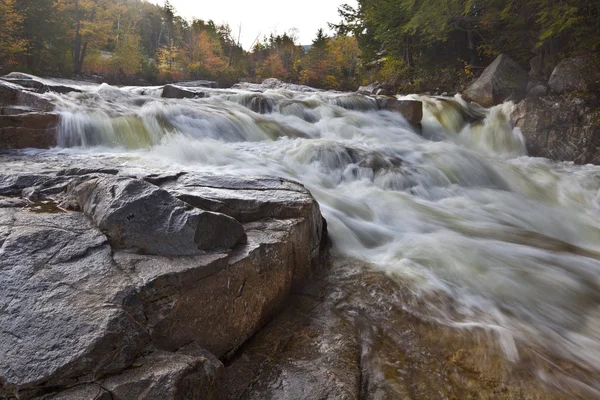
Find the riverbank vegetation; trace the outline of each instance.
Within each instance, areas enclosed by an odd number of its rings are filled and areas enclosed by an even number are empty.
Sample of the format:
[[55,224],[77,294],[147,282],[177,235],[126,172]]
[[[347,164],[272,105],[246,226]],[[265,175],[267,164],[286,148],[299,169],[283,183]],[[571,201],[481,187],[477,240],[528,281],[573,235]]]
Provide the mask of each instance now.
[[336,34],[328,37],[321,29],[310,46],[302,46],[293,31],[282,34],[272,34],[256,41],[248,52],[239,45],[240,31],[211,21],[184,18],[166,1],[163,6],[140,0],[0,0],[0,72],[20,71],[49,76],[99,77],[113,83],[161,83],[171,81],[197,79],[215,80],[226,86],[241,80],[260,81],[268,77],[329,89],[349,90],[371,81],[385,81],[400,89],[419,91],[444,89],[455,90],[478,74],[498,53],[507,53],[525,67],[537,55],[541,70],[549,70],[566,55],[597,54],[600,50],[600,2],[593,0],[529,0],[519,1],[497,0],[359,0],[356,9],[346,5],[340,7],[341,22],[331,25]]
[[339,11],[343,21],[333,26],[339,34],[352,34],[357,38],[362,54],[362,74],[372,79],[392,82],[397,86],[411,86],[416,90],[428,90],[432,84],[456,87],[456,81],[468,81],[500,53],[506,53],[526,68],[534,56],[544,73],[548,74],[562,57],[578,55],[598,55],[600,48],[600,3],[596,0],[412,0],[358,0],[358,7],[342,6]]

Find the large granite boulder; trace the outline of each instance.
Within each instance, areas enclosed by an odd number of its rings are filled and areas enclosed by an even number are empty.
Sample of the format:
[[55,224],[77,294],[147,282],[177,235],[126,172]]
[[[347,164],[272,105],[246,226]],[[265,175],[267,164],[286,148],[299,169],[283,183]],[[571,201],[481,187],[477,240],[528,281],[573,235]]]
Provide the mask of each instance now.
[[486,68],[482,74],[463,94],[463,98],[468,101],[476,102],[485,107],[490,107],[501,103],[508,100],[518,101],[524,97],[528,80],[528,73],[507,55],[501,54]]
[[25,114],[0,115],[0,149],[48,148],[55,147],[57,143],[57,127],[59,123],[59,115],[52,113],[23,113]]
[[559,161],[572,161],[579,164],[591,163],[596,164],[600,163],[600,104],[597,98],[593,96],[585,98],[570,98],[562,96],[552,95],[542,97],[528,98],[518,103],[511,115],[512,123],[522,131],[525,138],[529,155],[548,158]]
[[[221,392],[222,365],[215,357],[230,355],[265,325],[282,308],[291,292],[319,266],[325,253],[323,221],[317,204],[302,186],[289,181],[263,177],[220,177],[189,174],[154,174],[108,168],[90,163],[84,166],[57,164],[57,160],[39,156],[38,165],[29,158],[25,165],[21,156],[0,155],[4,170],[0,178],[0,197],[0,213],[0,309],[0,397],[77,400],[139,398],[148,400],[161,399],[217,398]],[[167,226],[185,227],[186,218],[207,212],[226,219],[239,218],[248,239],[231,249],[221,249],[184,256],[147,255],[115,246],[97,226],[100,221],[121,215],[111,220],[116,230],[125,232],[130,229],[127,212],[119,214],[121,209],[135,212],[135,218],[149,219],[151,210],[159,223],[147,225],[147,236],[163,235]],[[76,199],[84,212],[66,210],[60,205]]]
[[35,76],[21,73],[13,72],[0,78],[0,80],[12,83],[34,91],[38,93],[52,92],[64,94],[64,93],[77,92],[81,92],[81,90],[71,86],[64,85],[50,81],[41,79]]
[[172,255],[194,255],[200,250],[228,249],[234,247],[244,236],[244,229],[240,223],[228,216],[194,208],[153,185],[141,180],[108,176],[93,178],[86,178],[75,182],[69,187],[69,191],[75,198],[83,211],[107,236],[113,247],[138,249],[145,254]]
[[575,91],[582,92],[588,91],[598,85],[597,83],[600,79],[600,61],[592,57],[581,56],[564,59],[557,65],[551,75],[548,83],[552,92],[558,93],[562,93]]
[[47,387],[63,386],[68,387],[83,381],[92,381],[105,375],[117,373],[128,367],[151,340],[143,325],[143,311],[126,277],[117,272],[107,239],[82,213],[37,213],[4,207],[0,212],[0,278],[2,285],[0,292],[0,380],[0,397],[10,395],[25,398],[38,394]]

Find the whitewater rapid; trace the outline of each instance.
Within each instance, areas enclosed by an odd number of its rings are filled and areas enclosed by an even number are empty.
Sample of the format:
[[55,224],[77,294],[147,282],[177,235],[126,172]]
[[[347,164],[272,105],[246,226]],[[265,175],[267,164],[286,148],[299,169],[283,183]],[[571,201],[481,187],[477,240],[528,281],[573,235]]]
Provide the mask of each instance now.
[[[426,298],[450,298],[452,302],[428,302],[420,312],[440,324],[467,329],[482,329],[498,340],[508,360],[518,362],[521,346],[538,349],[596,374],[600,369],[600,168],[527,157],[524,136],[510,124],[511,102],[486,110],[465,104],[460,98],[405,97],[425,104],[421,133],[398,113],[377,110],[374,100],[360,95],[324,92],[302,93],[274,89],[261,93],[238,90],[202,89],[209,97],[177,100],[160,98],[161,88],[120,88],[104,85],[81,87],[82,93],[51,95],[61,115],[59,147],[51,152],[72,157],[100,157],[127,165],[167,170],[191,170],[214,174],[275,175],[299,181],[309,189],[322,207],[336,255],[360,260],[409,283],[414,295]],[[251,110],[260,101],[273,112],[261,115]]]

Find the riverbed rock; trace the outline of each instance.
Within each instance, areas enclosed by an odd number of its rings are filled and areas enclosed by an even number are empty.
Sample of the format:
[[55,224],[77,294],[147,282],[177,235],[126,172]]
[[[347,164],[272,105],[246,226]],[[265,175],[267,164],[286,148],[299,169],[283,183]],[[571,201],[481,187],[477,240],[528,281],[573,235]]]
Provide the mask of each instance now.
[[185,99],[202,98],[207,97],[206,93],[197,91],[187,90],[177,86],[173,85],[165,85],[163,89],[162,96],[164,98]]
[[[178,173],[157,175],[150,172],[136,178],[134,172],[120,170],[117,176],[104,174],[100,165],[72,165],[39,155],[34,162],[30,157],[1,154],[4,174],[0,176],[0,196],[11,196],[0,209],[0,310],[0,397],[48,400],[127,399],[131,398],[158,399],[218,398],[222,391],[222,364],[213,356],[224,357],[236,350],[274,317],[285,304],[295,285],[322,259],[323,243],[324,228],[317,204],[302,186],[290,181],[261,177],[218,177]],[[170,203],[176,215],[179,206],[187,212],[211,213],[178,200],[171,194],[184,189],[189,199],[207,198],[207,204],[217,204],[241,218],[248,240],[230,249],[218,249],[187,256],[164,256],[141,254],[113,245],[91,219],[118,214],[120,209],[142,207],[145,199],[153,200],[154,217],[161,221]],[[72,197],[79,199],[85,212],[69,212],[59,206],[60,201]],[[53,190],[43,193],[43,206],[21,197],[37,188]],[[228,205],[227,192],[233,196],[238,190],[241,194]],[[146,178],[169,189],[162,189],[140,178]],[[154,228],[149,225],[147,234],[151,236]],[[115,206],[115,211],[99,210]]]
[[199,88],[197,87],[208,88],[218,88],[219,84],[218,83],[214,81],[202,80],[198,80],[196,81],[191,81],[179,82],[178,81],[177,86],[184,87]]
[[409,123],[420,130],[423,116],[423,104],[421,101],[411,100],[399,100],[394,97],[389,97],[377,97],[377,104],[379,109],[393,111],[402,114]]
[[233,247],[244,238],[244,229],[238,221],[226,215],[203,211],[192,207],[153,185],[141,180],[111,176],[93,178],[86,178],[71,185],[69,191],[75,198],[83,211],[107,236],[113,247],[138,249],[146,254],[165,255],[194,255],[200,250],[228,249]]
[[57,128],[59,121],[59,115],[51,113],[25,113],[27,114],[7,115],[0,115],[0,149],[48,148],[55,147],[57,143]]
[[56,108],[53,103],[42,95],[35,93],[20,86],[12,83],[0,80],[0,106],[22,106],[29,107],[37,111],[50,112]]
[[485,107],[490,107],[501,103],[508,100],[518,101],[524,97],[529,74],[507,55],[501,54],[486,68],[482,74],[463,94],[463,98],[468,101],[473,101]]
[[596,164],[600,163],[600,103],[595,96],[589,96],[585,98],[552,95],[535,98],[527,98],[519,103],[511,115],[512,123],[522,131],[525,138],[529,155],[548,158],[559,161],[572,161],[579,164],[591,163]]
[[101,387],[109,393],[112,400],[127,400],[131,399],[148,400],[181,400],[196,399],[217,400],[223,375],[223,364],[213,355],[207,352],[202,356],[195,356],[179,353],[156,351],[135,361],[133,366],[119,375],[107,378],[101,382]]
[[562,60],[553,71],[548,83],[552,92],[557,93],[562,93],[575,91],[580,92],[585,92],[600,85],[596,82],[600,80],[600,62],[592,57],[581,56],[579,57],[573,57]]
[[127,279],[116,272],[107,238],[81,213],[36,213],[8,208],[0,210],[0,225],[7,234],[0,242],[0,277],[2,284],[0,291],[0,326],[0,396],[12,395],[22,398],[29,398],[45,387],[70,386],[80,381],[91,381],[100,376],[119,372],[129,366],[151,339],[141,325],[143,317],[139,307],[128,290]]
[[0,78],[0,80],[21,86],[25,88],[30,89],[38,93],[52,92],[64,94],[64,93],[77,92],[82,92],[77,88],[46,80],[41,79],[35,76],[26,74],[13,72]]

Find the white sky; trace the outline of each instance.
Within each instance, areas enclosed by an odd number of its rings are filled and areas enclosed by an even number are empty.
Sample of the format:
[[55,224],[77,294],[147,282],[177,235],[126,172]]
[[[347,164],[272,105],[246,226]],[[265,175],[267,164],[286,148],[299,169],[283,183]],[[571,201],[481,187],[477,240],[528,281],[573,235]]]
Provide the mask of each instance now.
[[[340,5],[346,3],[356,7],[356,0],[302,0],[298,1],[280,0],[169,0],[179,15],[187,19],[194,17],[205,20],[213,20],[216,24],[229,23],[236,37],[241,22],[242,26],[241,44],[245,49],[249,49],[258,34],[261,38],[273,32],[281,34],[295,27],[301,44],[306,45],[311,44],[319,27],[328,32],[327,22],[337,23],[341,20],[336,11]],[[165,0],[153,0],[153,2],[162,5]]]

